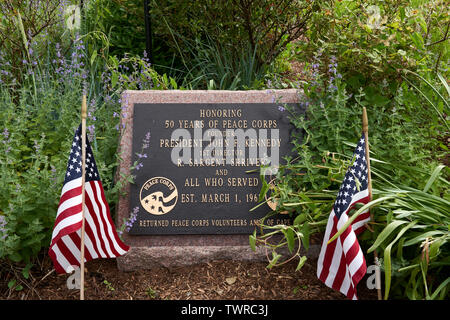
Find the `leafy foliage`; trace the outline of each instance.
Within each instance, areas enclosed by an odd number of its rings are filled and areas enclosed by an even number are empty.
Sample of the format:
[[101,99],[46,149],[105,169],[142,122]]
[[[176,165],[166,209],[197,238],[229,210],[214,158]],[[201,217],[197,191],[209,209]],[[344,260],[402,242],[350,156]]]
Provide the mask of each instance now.
[[410,1],[343,1],[322,4],[325,14],[314,14],[313,21],[321,28],[310,28],[306,35],[310,41],[299,43],[298,55],[305,61],[310,61],[313,55],[320,47],[326,56],[337,56],[341,73],[351,91],[358,91],[361,86],[367,95],[372,97],[374,102],[388,102],[380,100],[383,92],[378,84],[385,81],[390,85],[383,90],[390,92],[389,97],[393,97],[401,80],[401,70],[405,69],[414,70],[428,70],[432,68],[436,72],[443,72],[449,53],[445,41],[448,36],[448,10],[443,1],[428,1],[424,0]]
[[[152,62],[158,72],[168,73],[185,87],[196,89],[243,89],[260,84],[267,69],[291,41],[298,38],[306,32],[308,22],[314,12],[320,9],[319,1],[280,1],[258,0],[218,1],[204,0],[191,2],[183,1],[163,0],[165,1],[150,1],[150,12],[152,28],[153,50]],[[130,1],[116,0],[112,1],[96,0],[87,10],[87,20],[110,39],[110,53],[120,58],[127,54],[140,54],[145,48],[145,34],[142,23],[137,25],[136,21],[144,21],[144,13],[142,1],[134,0]]]
[[[268,267],[280,264],[283,259],[277,250],[282,246],[293,247],[292,240],[298,241],[298,246],[307,242],[311,234],[323,232],[330,212],[355,146],[354,140],[360,136],[362,105],[368,110],[374,200],[368,205],[374,214],[373,233],[365,232],[360,239],[363,247],[371,247],[370,251],[379,249],[384,260],[385,282],[385,299],[391,293],[400,298],[405,290],[409,299],[443,299],[450,286],[443,270],[448,264],[448,221],[450,209],[448,199],[448,168],[437,163],[446,160],[448,148],[442,141],[448,135],[446,119],[444,113],[448,112],[446,83],[427,75],[405,72],[404,81],[399,85],[394,98],[386,103],[381,98],[377,104],[362,88],[357,94],[347,93],[346,79],[339,73],[340,68],[335,57],[324,58],[321,50],[315,56],[313,70],[314,78],[303,86],[300,105],[307,106],[307,117],[299,116],[289,108],[292,123],[305,136],[293,135],[292,141],[298,154],[297,158],[288,158],[287,164],[281,167],[271,185],[262,189],[261,201],[266,197],[277,204],[275,212],[288,213],[295,219],[292,226],[279,225],[272,227],[261,225],[268,230],[260,234],[254,233],[250,238],[250,246],[262,245],[274,251]],[[275,246],[265,240],[279,233],[284,240]],[[320,73],[322,59],[328,61],[326,74]],[[291,251],[292,257],[299,256],[299,268],[303,264],[305,257]],[[367,207],[357,208],[349,222]],[[425,261],[425,256],[433,243],[433,254]],[[394,258],[392,252],[398,253]]]
[[[65,16],[61,16],[58,24],[60,28],[56,42],[35,43],[24,37],[22,51],[19,56],[25,57],[20,72],[14,73],[16,67],[7,59],[10,54],[7,50],[0,52],[0,107],[2,111],[0,115],[0,218],[0,258],[8,261],[32,263],[45,248],[49,245],[60,194],[67,163],[67,155],[63,150],[69,150],[73,135],[80,122],[79,115],[82,95],[87,94],[88,106],[87,133],[92,145],[107,200],[113,213],[122,184],[115,181],[116,169],[121,157],[117,152],[117,145],[123,128],[119,126],[119,113],[126,113],[126,108],[121,107],[122,91],[126,89],[166,89],[178,87],[174,79],[156,73],[150,66],[146,58],[128,57],[121,59],[108,55],[109,40],[102,34],[94,31],[85,30],[85,34],[78,34],[81,30],[69,30],[64,23]],[[30,25],[21,22],[26,21],[18,12],[15,18],[17,30],[23,30],[25,34],[30,34]],[[39,10],[45,10],[43,1]],[[63,11],[63,7],[57,9]]]

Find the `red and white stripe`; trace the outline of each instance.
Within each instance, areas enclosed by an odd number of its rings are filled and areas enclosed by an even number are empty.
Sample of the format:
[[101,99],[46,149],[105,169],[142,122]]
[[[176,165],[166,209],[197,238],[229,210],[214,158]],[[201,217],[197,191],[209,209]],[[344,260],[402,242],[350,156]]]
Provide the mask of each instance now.
[[[82,211],[82,196],[81,177],[64,184],[55,222],[49,253],[57,273],[71,273],[75,266],[80,266],[81,251],[80,250],[81,241]],[[100,180],[85,182],[85,262],[97,258],[112,258],[120,256],[126,253],[129,248],[119,238],[111,218],[108,204],[105,197],[101,182]]]
[[369,203],[369,197],[368,190],[366,189],[355,194],[348,210],[341,215],[339,221],[333,209],[329,217],[322,245],[317,264],[317,277],[329,287],[342,293],[351,299],[357,299],[356,290],[356,286],[366,272],[366,263],[361,249],[356,236],[365,229],[365,225],[370,219],[369,211],[360,214],[350,226],[334,241],[327,245],[327,243],[347,221],[348,217],[347,213],[353,208],[356,203]]

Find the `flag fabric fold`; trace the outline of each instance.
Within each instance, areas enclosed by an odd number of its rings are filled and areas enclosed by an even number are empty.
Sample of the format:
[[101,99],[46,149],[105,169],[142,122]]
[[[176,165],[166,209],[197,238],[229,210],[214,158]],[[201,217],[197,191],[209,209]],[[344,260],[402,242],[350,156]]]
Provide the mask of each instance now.
[[317,264],[317,277],[329,287],[341,292],[350,299],[357,299],[356,291],[356,287],[358,283],[365,274],[367,269],[365,260],[356,236],[365,230],[365,225],[370,219],[369,211],[364,212],[358,216],[348,228],[335,240],[328,244],[328,242],[347,221],[349,211],[353,209],[356,203],[361,203],[365,204],[370,201],[370,197],[368,187],[368,160],[365,153],[365,135],[363,134],[357,145],[352,158],[352,166],[347,170],[328,220],[320,253]]
[[[60,200],[55,221],[49,253],[57,273],[71,273],[75,266],[80,266],[81,252],[82,202],[82,153],[81,124],[77,130],[73,139]],[[126,253],[129,247],[120,240],[110,215],[109,207],[105,197],[103,188],[91,147],[86,137],[85,213],[85,261],[100,258],[112,258],[120,256]]]

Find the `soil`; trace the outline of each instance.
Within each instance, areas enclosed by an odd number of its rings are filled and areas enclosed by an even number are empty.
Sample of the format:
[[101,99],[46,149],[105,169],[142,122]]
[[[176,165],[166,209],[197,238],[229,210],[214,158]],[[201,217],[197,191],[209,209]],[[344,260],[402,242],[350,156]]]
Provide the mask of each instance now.
[[[316,278],[316,261],[309,259],[300,271],[295,272],[297,262],[293,261],[269,270],[265,262],[212,261],[207,263],[190,266],[167,268],[162,267],[131,272],[118,271],[115,259],[97,259],[86,263],[85,286],[85,299],[92,300],[253,300],[347,300],[344,295],[327,287]],[[43,257],[40,266],[34,267],[28,280],[21,283],[24,288],[18,291],[8,287],[8,283],[12,278],[12,271],[0,270],[0,299],[29,300],[79,300],[79,290],[68,290],[67,281],[70,275],[58,275],[54,272],[51,260],[47,257]],[[365,277],[358,285],[358,296],[360,300],[377,300],[376,291],[367,289]]]

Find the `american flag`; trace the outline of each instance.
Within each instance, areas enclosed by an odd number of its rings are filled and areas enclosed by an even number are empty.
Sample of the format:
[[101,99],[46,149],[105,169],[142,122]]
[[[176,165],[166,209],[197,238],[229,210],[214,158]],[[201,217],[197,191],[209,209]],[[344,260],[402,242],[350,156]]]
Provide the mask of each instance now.
[[354,208],[356,203],[369,203],[368,176],[368,164],[365,152],[365,136],[363,134],[354,152],[352,159],[353,163],[346,173],[328,220],[326,228],[323,242],[319,256],[317,270],[317,277],[329,287],[341,292],[350,299],[357,299],[356,292],[356,285],[366,273],[366,265],[364,257],[356,236],[360,233],[365,230],[365,225],[370,219],[369,211],[365,212],[358,216],[348,228],[335,240],[329,244],[327,243],[347,221],[349,211]]
[[[60,200],[53,231],[49,253],[57,273],[69,273],[73,271],[75,266],[80,266],[81,250],[82,204],[82,153],[81,124],[75,133],[69,158]],[[85,210],[85,261],[100,258],[113,258],[125,254],[129,248],[119,238],[110,215],[109,207],[105,197],[99,174],[88,139],[86,138]]]

